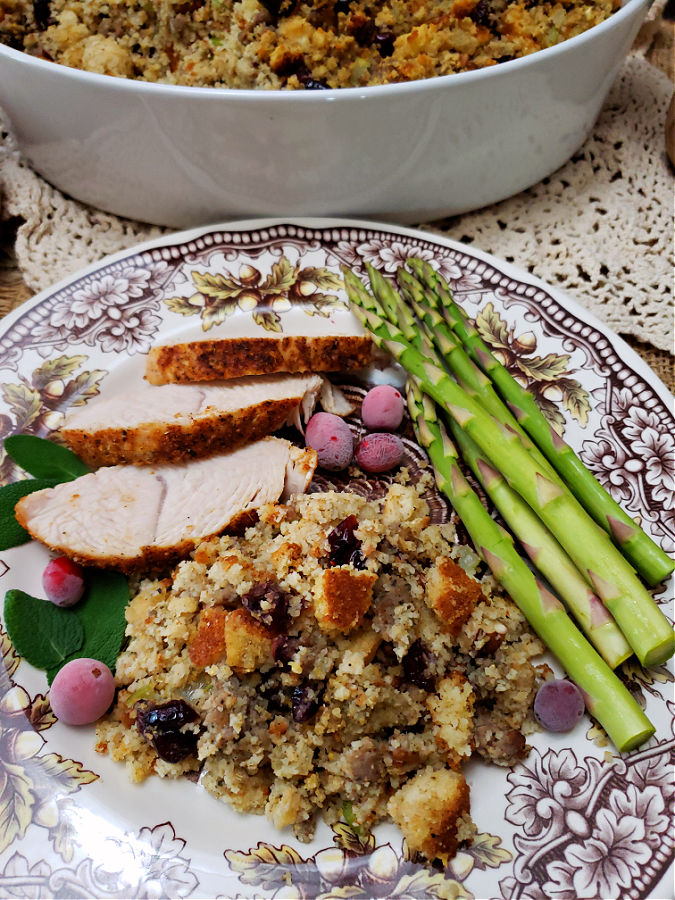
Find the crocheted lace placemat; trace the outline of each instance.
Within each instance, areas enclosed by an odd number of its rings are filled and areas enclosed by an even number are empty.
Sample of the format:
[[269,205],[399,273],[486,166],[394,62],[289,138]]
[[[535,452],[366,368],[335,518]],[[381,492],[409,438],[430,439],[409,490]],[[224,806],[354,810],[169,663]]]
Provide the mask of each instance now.
[[[567,164],[534,187],[491,207],[421,227],[466,242],[527,269],[543,280],[566,291],[618,333],[634,337],[664,351],[673,353],[673,204],[674,176],[665,154],[664,123],[673,88],[668,76],[648,62],[638,45],[624,62],[590,138]],[[127,220],[90,208],[62,194],[31,170],[18,151],[8,125],[0,111],[0,211],[3,219],[16,217],[24,221],[17,233],[15,254],[25,282],[37,291],[104,256],[165,232],[160,228]]]

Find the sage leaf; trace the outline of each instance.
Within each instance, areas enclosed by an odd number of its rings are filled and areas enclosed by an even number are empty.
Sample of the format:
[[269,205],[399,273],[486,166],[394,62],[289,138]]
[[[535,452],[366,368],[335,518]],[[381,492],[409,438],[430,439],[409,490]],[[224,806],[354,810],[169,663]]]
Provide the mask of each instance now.
[[29,474],[37,478],[48,478],[55,479],[60,482],[69,481],[89,472],[89,468],[69,449],[52,441],[32,435],[18,434],[5,439],[4,446],[7,453],[15,463]]
[[5,594],[4,609],[4,619],[7,632],[17,654],[38,669],[57,670],[63,662],[82,647],[84,639],[84,629],[78,617],[69,610],[60,608],[48,601],[36,598],[20,590],[10,590]]
[[78,618],[84,630],[84,642],[76,656],[95,659],[105,664],[114,672],[116,661],[124,638],[126,626],[125,610],[131,595],[127,578],[118,572],[88,569],[85,575],[87,586],[83,599],[71,610]]
[[32,536],[17,522],[14,510],[17,502],[23,497],[33,492],[55,486],[60,480],[49,478],[39,478],[19,481],[0,487],[0,552],[30,541]]

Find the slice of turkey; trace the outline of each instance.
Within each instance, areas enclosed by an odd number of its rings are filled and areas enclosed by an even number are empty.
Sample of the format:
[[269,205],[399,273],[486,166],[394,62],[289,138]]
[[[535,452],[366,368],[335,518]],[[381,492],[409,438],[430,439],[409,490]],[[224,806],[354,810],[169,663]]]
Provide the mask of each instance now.
[[317,375],[281,375],[235,379],[227,382],[205,384],[170,384],[159,386],[140,385],[131,392],[95,401],[70,412],[60,432],[68,446],[92,468],[123,463],[147,465],[202,457],[223,449],[232,449],[268,435],[285,424],[295,424],[302,431],[302,420],[307,421],[312,413],[324,379]]
[[151,349],[147,357],[145,378],[152,384],[189,383],[235,378],[257,374],[323,372],[343,372],[367,366],[371,360],[373,346],[371,336],[362,334],[299,335],[270,333],[264,336],[227,337],[156,346]]
[[151,467],[119,466],[103,468],[72,481],[28,495],[20,500],[15,507],[17,520],[35,539],[85,565],[117,568],[127,572],[155,569],[184,557],[204,538],[241,528],[254,521],[257,507],[307,490],[316,466],[316,452],[295,447],[288,441],[270,437],[231,452],[185,463]]

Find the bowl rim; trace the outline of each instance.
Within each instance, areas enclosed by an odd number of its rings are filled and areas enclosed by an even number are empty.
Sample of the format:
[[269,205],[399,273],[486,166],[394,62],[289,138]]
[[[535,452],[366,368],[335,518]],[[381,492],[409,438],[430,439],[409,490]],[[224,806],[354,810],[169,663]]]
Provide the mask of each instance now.
[[59,79],[71,79],[97,87],[158,95],[175,98],[187,97],[203,99],[214,96],[220,98],[215,102],[262,103],[272,100],[276,103],[306,103],[347,102],[358,98],[363,100],[397,94],[437,91],[447,89],[453,84],[459,86],[496,77],[498,71],[503,78],[504,72],[512,73],[544,59],[551,59],[593,40],[595,35],[618,28],[624,19],[633,17],[642,6],[647,10],[655,0],[625,0],[621,8],[604,21],[575,36],[550,47],[497,65],[466,72],[462,72],[411,81],[368,86],[333,88],[315,91],[251,88],[228,88],[166,84],[91,72],[38,58],[0,43],[0,61],[3,55],[46,74],[54,72],[54,66],[60,70]]

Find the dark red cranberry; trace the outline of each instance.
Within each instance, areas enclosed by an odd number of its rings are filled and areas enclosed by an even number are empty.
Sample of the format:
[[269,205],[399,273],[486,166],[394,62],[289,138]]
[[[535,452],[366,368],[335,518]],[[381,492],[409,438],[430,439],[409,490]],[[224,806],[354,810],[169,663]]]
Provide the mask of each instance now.
[[155,748],[160,758],[170,763],[178,762],[196,751],[198,736],[195,732],[184,732],[180,730],[184,725],[198,721],[199,714],[183,700],[171,700],[161,704],[152,704],[146,701],[139,701],[135,706],[137,713],[136,723],[139,731]]
[[168,701],[162,704],[152,704],[147,701],[140,701],[136,704],[138,728],[144,734],[149,731],[162,732],[176,730],[187,724],[197,721],[199,717],[198,713],[184,701],[182,699]]
[[263,625],[276,631],[282,631],[287,621],[287,597],[273,581],[266,581],[254,585],[241,599],[242,605]]
[[391,32],[387,31],[381,31],[376,34],[373,41],[381,57],[387,58],[393,54],[394,50],[395,35]]
[[298,638],[290,637],[284,635],[280,635],[274,640],[272,649],[274,660],[278,662],[287,663],[294,657],[300,646],[300,642]]
[[292,14],[295,8],[295,0],[259,0],[273,17],[286,17]]
[[287,692],[283,690],[278,683],[275,681],[263,683],[260,688],[260,695],[266,702],[268,711],[273,714],[280,713],[288,713],[290,704]]
[[334,10],[336,14],[342,13],[345,14],[349,13],[350,9],[350,0],[337,0],[334,4]]
[[43,31],[47,29],[51,23],[51,17],[50,0],[34,0],[33,5],[33,12],[36,25],[39,31]]
[[192,732],[168,732],[165,734],[158,734],[151,740],[159,757],[163,760],[169,763],[176,763],[195,753],[197,748],[198,735]]
[[301,723],[305,723],[314,717],[319,707],[319,699],[314,689],[308,683],[297,687],[293,690],[292,699],[292,714],[294,721]]
[[384,641],[379,645],[376,656],[378,661],[387,667],[392,667],[398,665],[398,659],[395,653],[393,646],[390,642]]
[[405,678],[409,682],[427,691],[433,691],[435,687],[435,678],[431,666],[433,655],[418,638],[410,647],[402,662]]
[[309,72],[297,74],[298,80],[303,85],[306,90],[325,90],[330,89],[328,84],[320,80],[313,78]]
[[352,35],[356,41],[361,46],[369,46],[374,40],[376,33],[376,27],[375,22],[371,19],[367,19],[358,23],[352,30]]
[[361,543],[354,533],[359,524],[356,516],[352,514],[339,523],[327,536],[330,549],[329,566],[337,566],[351,564],[357,569],[365,569],[365,561],[361,551]]
[[479,0],[469,16],[474,23],[488,28],[491,27],[492,19],[489,0]]

